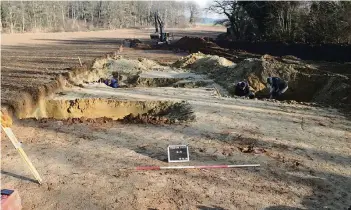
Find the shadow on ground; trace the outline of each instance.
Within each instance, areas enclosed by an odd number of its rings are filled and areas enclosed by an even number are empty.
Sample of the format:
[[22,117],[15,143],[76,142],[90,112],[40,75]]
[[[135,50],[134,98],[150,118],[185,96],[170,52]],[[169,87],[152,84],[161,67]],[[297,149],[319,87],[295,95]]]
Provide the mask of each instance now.
[[[287,186],[296,186],[303,185],[312,189],[312,194],[302,198],[301,204],[308,209],[321,209],[328,208],[343,209],[350,205],[351,196],[347,193],[351,186],[351,178],[334,173],[319,171],[309,167],[303,163],[296,164],[295,159],[289,157],[289,154],[293,154],[303,156],[310,153],[314,154],[313,158],[321,159],[325,161],[332,162],[339,164],[345,164],[349,162],[349,157],[332,154],[325,152],[322,154],[315,151],[297,147],[292,148],[286,145],[271,143],[252,138],[238,138],[234,139],[230,142],[226,142],[227,136],[219,133],[210,133],[204,130],[199,130],[194,134],[190,134],[184,129],[179,129],[183,126],[166,126],[140,125],[149,131],[158,130],[163,130],[167,133],[175,133],[182,132],[186,139],[209,141],[221,142],[225,145],[234,145],[232,152],[236,159],[234,160],[229,156],[218,151],[214,154],[210,154],[200,150],[202,147],[200,143],[198,148],[192,148],[191,154],[193,159],[200,163],[218,161],[218,155],[222,156],[228,156],[221,162],[236,164],[245,160],[256,157],[254,154],[242,154],[234,147],[241,145],[253,144],[260,147],[277,152],[278,151],[281,155],[277,156],[261,155],[265,158],[254,158],[261,164],[261,168],[257,170],[247,169],[242,169],[250,173],[258,174],[265,180],[272,182],[282,182]],[[107,127],[108,136],[115,136],[115,140],[109,139],[97,133],[91,133],[90,139],[104,139],[105,146],[112,147],[118,146],[132,150],[138,153],[163,162],[167,160],[166,152],[167,141],[160,140],[161,143],[157,143],[157,139],[149,139],[142,136],[136,136],[128,132],[109,130]],[[76,124],[66,125],[58,127],[52,126],[53,122],[48,122],[40,127],[47,129],[65,133],[76,136],[78,138],[84,138],[87,134],[81,131],[90,129],[89,125],[81,124]],[[25,120],[20,122],[27,126],[38,126],[38,123],[31,120]],[[297,209],[292,207],[284,206],[272,206],[266,209]],[[149,142],[147,145],[141,146],[138,138],[142,138],[142,142]],[[304,151],[303,153],[295,154],[295,150]],[[110,127],[118,127],[118,124],[113,123]],[[335,158],[340,161],[342,162],[335,162]],[[279,193],[286,193],[286,189],[282,189],[284,192]],[[124,139],[122,142],[117,139]],[[272,168],[277,168],[277,170],[271,169]],[[240,157],[244,158],[241,161]]]
[[226,210],[226,209],[216,206],[211,207],[199,205],[197,206],[198,210]]
[[262,209],[265,210],[302,210],[304,209],[298,208],[297,208],[286,206],[271,206],[273,207],[269,207]]
[[21,180],[35,183],[39,183],[37,181],[31,178],[20,175],[18,175],[14,173],[7,171],[1,170],[1,174],[4,175],[10,176]]

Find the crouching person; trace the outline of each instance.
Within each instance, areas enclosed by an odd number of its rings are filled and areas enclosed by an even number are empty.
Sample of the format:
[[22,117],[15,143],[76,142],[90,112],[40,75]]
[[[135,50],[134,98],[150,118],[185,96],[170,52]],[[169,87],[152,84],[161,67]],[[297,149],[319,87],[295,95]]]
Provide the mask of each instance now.
[[248,83],[244,81],[240,81],[242,82],[238,82],[235,87],[235,92],[234,94],[238,96],[243,96],[251,98],[254,98],[254,95],[250,90]]
[[276,99],[282,95],[284,93],[285,93],[288,88],[288,83],[285,81],[277,77],[268,77],[267,80],[267,85],[269,85],[270,89],[270,99]]
[[118,81],[114,78],[110,79],[107,79],[103,82],[108,86],[109,86],[113,88],[119,88],[119,86]]
[[118,81],[117,80],[113,78],[111,81],[110,87],[114,88],[118,88],[119,86]]

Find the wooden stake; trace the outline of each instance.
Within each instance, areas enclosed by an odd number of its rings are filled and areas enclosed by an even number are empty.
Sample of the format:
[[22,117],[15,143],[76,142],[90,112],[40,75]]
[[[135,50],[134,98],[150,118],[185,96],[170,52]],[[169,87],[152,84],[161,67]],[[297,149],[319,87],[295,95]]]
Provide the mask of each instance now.
[[4,130],[6,134],[9,138],[12,143],[20,155],[21,157],[25,162],[34,176],[36,180],[37,180],[39,184],[42,184],[42,179],[37,171],[28,157],[22,148],[20,143],[17,139],[12,131],[12,129],[8,127],[4,128],[1,124],[2,129]]
[[216,86],[213,86],[216,92],[219,97],[223,97],[222,96],[220,92]]
[[81,60],[79,56],[78,57],[81,68],[83,66]]

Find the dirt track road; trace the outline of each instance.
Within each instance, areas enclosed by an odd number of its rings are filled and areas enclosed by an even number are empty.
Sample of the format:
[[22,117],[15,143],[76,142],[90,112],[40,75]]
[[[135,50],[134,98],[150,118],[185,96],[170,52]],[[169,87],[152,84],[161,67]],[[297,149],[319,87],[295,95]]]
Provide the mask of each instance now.
[[[28,119],[14,122],[13,131],[23,143],[25,150],[44,179],[44,183],[41,187],[33,183],[32,176],[7,138],[2,133],[1,150],[1,179],[3,188],[13,188],[18,190],[23,202],[24,209],[156,209],[160,210],[177,209],[264,209],[268,210],[327,209],[347,209],[351,204],[351,121],[334,109],[313,107],[298,104],[275,103],[263,101],[228,98],[219,98],[215,93],[202,88],[156,88],[114,89],[105,87],[103,91],[117,98],[121,96],[157,100],[187,100],[193,107],[198,121],[183,125],[158,125],[122,124],[114,122],[74,123],[65,121],[43,120],[39,121]],[[124,35],[136,34],[136,38],[148,37],[148,33],[131,30],[120,30],[111,32],[74,33],[53,34],[50,39],[47,34],[27,35],[20,42],[20,35],[13,35],[19,39],[9,41],[9,35],[3,36],[2,67],[2,95],[5,99],[19,90],[23,90],[40,82],[47,81],[63,69],[77,63],[77,56],[84,60],[88,60],[114,50]],[[261,168],[198,170],[156,171],[140,171],[128,170],[132,167],[143,165],[169,165],[165,161],[167,144],[188,143],[191,149],[191,164],[230,164],[257,163],[261,164]],[[122,54],[130,58],[144,57],[162,61],[173,61],[182,55],[163,51],[145,51],[126,49]],[[265,153],[253,152],[243,153],[240,149],[252,145]],[[188,31],[189,34],[206,34],[199,31]],[[17,81],[26,81],[24,86]],[[207,34],[217,33],[210,30]]]

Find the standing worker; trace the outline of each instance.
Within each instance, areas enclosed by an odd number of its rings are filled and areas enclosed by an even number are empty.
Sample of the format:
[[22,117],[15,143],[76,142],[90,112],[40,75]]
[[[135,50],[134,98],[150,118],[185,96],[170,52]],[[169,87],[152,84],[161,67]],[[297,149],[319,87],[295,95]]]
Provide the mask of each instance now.
[[270,99],[277,99],[277,97],[280,97],[288,88],[288,83],[285,81],[277,77],[268,77],[267,80],[267,84],[269,85],[270,89]]

